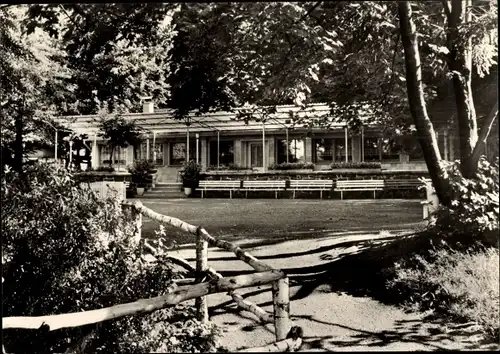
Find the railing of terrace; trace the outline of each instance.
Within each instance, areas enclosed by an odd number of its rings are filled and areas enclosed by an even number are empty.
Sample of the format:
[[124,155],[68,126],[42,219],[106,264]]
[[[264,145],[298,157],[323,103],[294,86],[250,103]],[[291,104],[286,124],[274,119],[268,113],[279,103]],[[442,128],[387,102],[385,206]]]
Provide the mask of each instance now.
[[[174,262],[184,267],[196,275],[196,284],[184,285],[176,285],[165,295],[100,309],[83,312],[33,317],[8,317],[2,319],[2,329],[16,328],[27,329],[43,329],[47,331],[51,331],[63,328],[76,327],[110,320],[129,315],[150,312],[196,298],[197,313],[200,320],[208,321],[208,313],[206,295],[216,293],[227,292],[239,307],[254,314],[262,323],[270,323],[274,322],[276,342],[262,347],[246,349],[242,352],[281,351],[295,351],[299,349],[302,343],[302,329],[290,320],[289,280],[283,271],[274,269],[230,242],[216,239],[209,234],[204,228],[191,225],[179,219],[159,214],[146,207],[139,201],[122,203],[124,207],[130,209],[135,218],[136,226],[136,237],[140,237],[142,218],[143,214],[153,220],[176,227],[196,236],[196,269],[184,260],[174,257],[168,257]],[[236,253],[236,257],[245,262],[257,271],[256,273],[225,278],[208,266],[208,244]],[[244,299],[236,290],[242,288],[261,285],[272,283],[272,290],[274,315],[272,315],[256,305]],[[145,241],[145,246],[155,255],[158,251]],[[202,281],[207,276],[211,279],[206,282]]]

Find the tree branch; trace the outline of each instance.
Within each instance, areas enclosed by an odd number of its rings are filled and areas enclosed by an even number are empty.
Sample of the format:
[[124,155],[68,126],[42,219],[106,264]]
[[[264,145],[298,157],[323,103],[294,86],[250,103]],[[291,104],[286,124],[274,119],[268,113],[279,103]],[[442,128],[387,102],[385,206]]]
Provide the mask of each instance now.
[[477,166],[478,161],[484,146],[486,145],[488,137],[491,131],[494,122],[498,115],[498,98],[492,109],[486,118],[479,134],[478,140],[474,148],[473,152],[471,156],[472,163]]

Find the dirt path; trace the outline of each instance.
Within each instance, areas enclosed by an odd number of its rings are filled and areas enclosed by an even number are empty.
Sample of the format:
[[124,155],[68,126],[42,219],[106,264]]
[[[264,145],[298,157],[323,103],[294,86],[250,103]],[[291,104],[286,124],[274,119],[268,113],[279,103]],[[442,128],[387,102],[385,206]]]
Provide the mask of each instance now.
[[[345,255],[359,251],[362,244],[380,242],[380,238],[389,236],[387,232],[383,235],[360,233],[344,237],[334,234],[320,239],[287,241],[278,244],[247,248],[249,252],[275,268],[286,269],[291,276],[291,314],[295,322],[304,329],[304,342],[301,351],[347,351],[390,350],[399,351],[456,349],[461,350],[470,349],[496,350],[500,349],[498,345],[493,346],[480,343],[480,335],[474,326],[455,326],[427,320],[425,314],[408,314],[396,307],[383,304],[369,297],[360,297],[332,291],[328,284],[317,284],[313,287],[308,286],[307,279],[309,275],[321,271],[321,267]],[[257,322],[253,314],[243,311],[237,311],[229,296],[223,293],[208,296],[210,319],[225,329],[221,343],[231,351],[268,344],[274,341],[273,325],[264,326]],[[224,275],[233,275],[252,270],[249,266],[235,258],[233,254],[219,249],[211,249],[209,251],[209,265]],[[242,296],[272,313],[270,285],[239,290]],[[194,249],[181,249],[171,254],[186,259],[194,264],[195,254]]]

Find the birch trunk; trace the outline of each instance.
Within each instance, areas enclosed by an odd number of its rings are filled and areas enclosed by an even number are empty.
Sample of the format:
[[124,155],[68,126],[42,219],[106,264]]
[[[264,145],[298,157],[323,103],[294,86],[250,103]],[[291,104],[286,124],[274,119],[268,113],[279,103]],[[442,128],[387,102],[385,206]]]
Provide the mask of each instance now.
[[[199,232],[197,232],[196,239],[196,281],[200,284],[203,280],[205,271],[208,266],[208,243],[204,240],[202,238]],[[199,320],[205,323],[208,321],[208,307],[207,300],[205,296],[195,299],[195,308],[196,306],[198,320]]]
[[47,331],[51,331],[63,328],[77,327],[90,324],[97,323],[129,315],[150,312],[209,294],[230,291],[241,288],[268,284],[284,277],[283,271],[269,271],[265,272],[220,279],[216,281],[207,282],[199,284],[178,287],[168,294],[148,299],[143,299],[130,303],[122,304],[106,308],[82,312],[56,315],[32,317],[8,317],[2,319],[2,329],[14,328],[33,329],[39,329],[43,326]]
[[302,338],[294,339],[291,338],[280,341],[264,346],[260,347],[250,348],[239,351],[240,352],[290,352],[297,351],[301,346],[302,342]]
[[291,328],[289,316],[290,309],[289,292],[289,278],[283,278],[273,283],[273,297],[274,315],[275,329],[276,341],[280,341],[286,338]]
[[423,90],[421,64],[418,46],[418,41],[416,28],[413,20],[411,7],[409,1],[402,1],[398,3],[398,9],[401,35],[405,56],[406,80],[410,109],[418,134],[418,139],[420,143],[429,173],[439,199],[440,203],[447,206],[451,206],[451,198],[449,194],[449,189],[445,179],[445,172],[441,163],[441,158],[433,125],[428,115]]

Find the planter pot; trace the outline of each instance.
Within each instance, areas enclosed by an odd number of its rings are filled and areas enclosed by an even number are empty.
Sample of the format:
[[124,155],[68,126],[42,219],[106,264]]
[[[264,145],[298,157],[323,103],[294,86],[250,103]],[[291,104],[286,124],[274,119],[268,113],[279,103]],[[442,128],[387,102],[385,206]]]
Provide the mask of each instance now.
[[186,196],[188,196],[192,194],[192,188],[190,187],[184,187],[184,192]]
[[143,187],[138,187],[136,188],[137,194],[137,195],[142,196],[144,194],[145,190],[145,188]]

